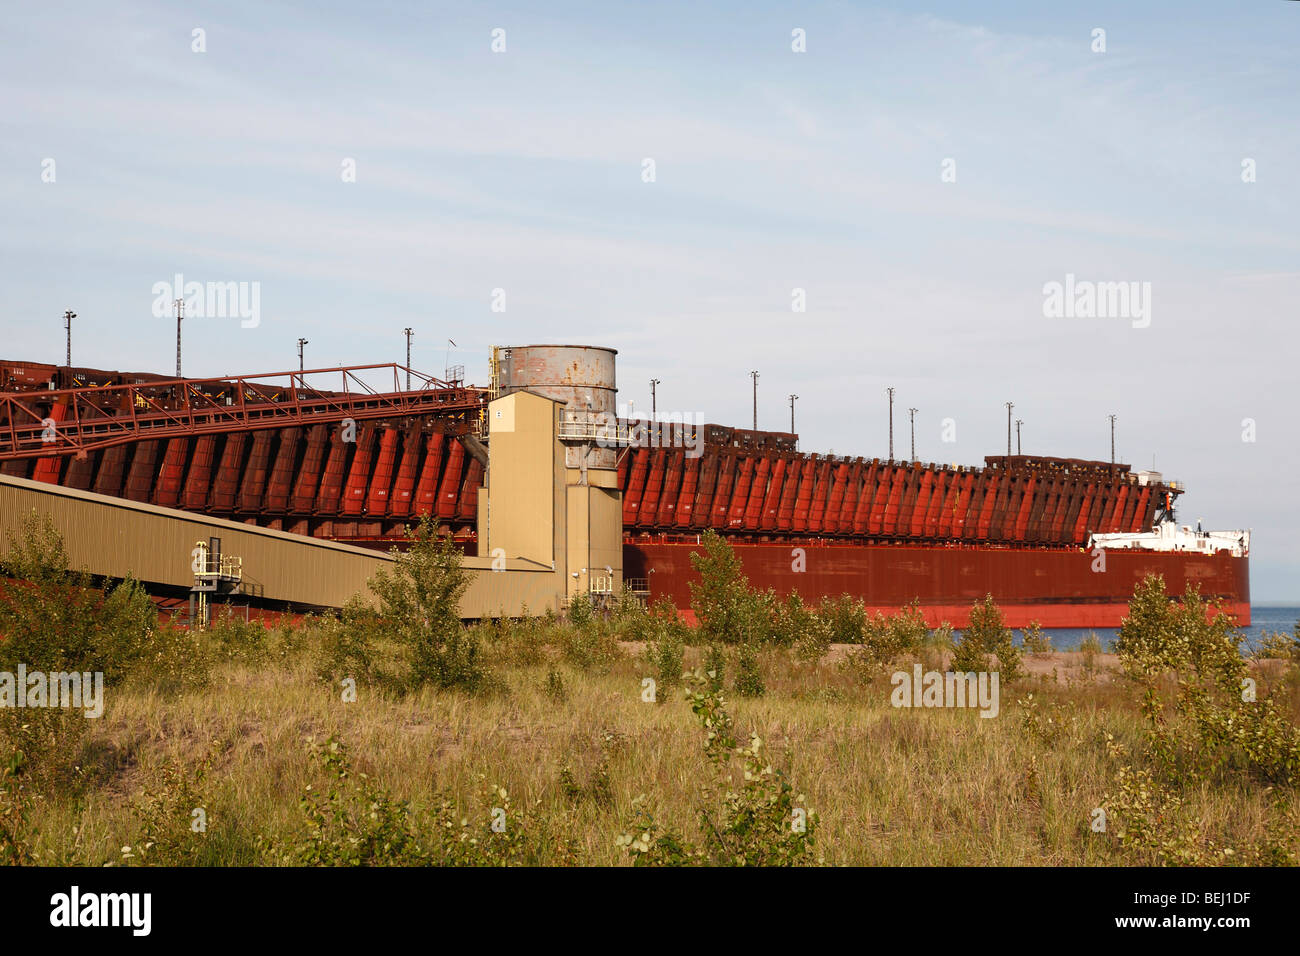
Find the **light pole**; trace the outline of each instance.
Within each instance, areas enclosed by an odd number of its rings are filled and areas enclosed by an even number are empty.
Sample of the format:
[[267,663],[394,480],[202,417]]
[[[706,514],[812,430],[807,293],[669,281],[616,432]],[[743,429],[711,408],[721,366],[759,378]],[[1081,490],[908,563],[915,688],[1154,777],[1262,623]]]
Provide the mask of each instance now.
[[791,415],[791,435],[795,434],[795,404],[799,397],[798,395],[793,393],[789,395]]
[[1007,456],[1011,457],[1011,447],[1012,411],[1014,407],[1014,403],[1010,402],[1005,403],[1008,413],[1007,449]]
[[182,338],[181,333],[183,316],[184,302],[184,298],[177,298],[174,303],[176,307],[177,323],[176,371],[176,379],[182,378]]
[[1021,425],[1023,424],[1023,420],[1016,420],[1015,424],[1016,426],[1016,452],[1018,457],[1022,454],[1021,447]]
[[411,339],[413,332],[412,328],[408,327],[403,330],[406,337],[406,390],[410,392],[411,386],[411,374],[410,370],[411,366]]
[[304,346],[309,343],[307,339],[300,337],[297,341],[297,345],[300,363],[300,375],[304,369]]
[[893,426],[893,404],[895,389],[894,387],[887,387],[887,391],[889,403],[889,459],[892,463],[894,459]]
[[755,370],[751,370],[749,374],[751,375],[753,383],[753,430],[757,432],[757,382],[760,374]]
[[1110,414],[1109,416],[1111,431],[1111,471],[1112,479],[1114,474],[1116,457],[1115,452],[1115,427],[1117,416],[1116,414]]
[[656,378],[652,378],[650,381],[650,385],[652,400],[652,413],[651,418],[653,422],[657,417],[657,405],[656,386],[662,381]]
[[914,408],[909,408],[909,414],[911,425],[911,461],[915,462],[916,458],[915,451],[915,421],[914,417],[918,409]]
[[73,310],[68,310],[64,312],[65,327],[67,331],[66,344],[66,363],[69,368],[71,367],[71,325],[72,319],[76,318],[77,314]]

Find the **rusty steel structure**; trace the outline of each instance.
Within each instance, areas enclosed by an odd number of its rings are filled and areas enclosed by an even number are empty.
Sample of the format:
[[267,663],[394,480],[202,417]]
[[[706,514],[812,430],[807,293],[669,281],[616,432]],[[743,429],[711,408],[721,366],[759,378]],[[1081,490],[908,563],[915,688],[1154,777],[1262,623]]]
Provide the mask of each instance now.
[[[483,393],[417,373],[422,386],[414,391],[402,390],[399,375],[410,370],[393,363],[209,379],[168,379],[46,391],[36,396],[29,392],[0,393],[0,461],[75,455],[136,441],[188,435],[246,431],[289,425],[297,426],[458,411],[481,411]],[[380,392],[363,380],[361,373],[382,371],[393,374],[393,390]],[[317,379],[323,374],[340,375],[339,391],[307,386],[307,375]]]
[[[1095,535],[1147,534],[1171,524],[1182,485],[1120,463],[1012,454],[987,456],[980,467],[800,452],[795,433],[616,418],[615,350],[576,345],[544,345],[492,350],[487,389],[413,373],[416,388],[403,389],[404,366],[388,364],[199,380],[0,362],[0,473],[294,533],[384,547],[400,539],[410,520],[430,514],[475,555],[489,463],[486,403],[521,390],[561,404],[556,437],[580,487],[606,487],[622,517],[624,568],[646,597],[669,596],[683,611],[689,607],[690,558],[706,529],[732,540],[754,585],[800,592],[807,601],[852,592],[881,608],[915,598],[957,625],[972,596],[1002,595],[1014,606],[1008,621],[1036,619],[1049,626],[1114,626],[1142,569],[1166,573],[1173,593],[1194,582],[1249,622],[1248,544],[1239,555],[1109,551],[1110,574],[1098,575],[1088,562]],[[807,576],[789,570],[792,548],[829,562]],[[392,389],[377,390],[362,379],[392,375]],[[337,390],[316,388],[326,376],[340,376]]]

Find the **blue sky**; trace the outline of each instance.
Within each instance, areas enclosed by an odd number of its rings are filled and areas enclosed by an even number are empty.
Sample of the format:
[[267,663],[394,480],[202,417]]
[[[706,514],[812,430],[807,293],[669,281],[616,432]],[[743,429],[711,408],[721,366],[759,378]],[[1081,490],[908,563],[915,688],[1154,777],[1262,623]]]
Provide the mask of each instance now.
[[[439,374],[448,337],[471,380],[484,381],[489,345],[568,341],[617,346],[622,399],[649,406],[648,379],[659,377],[659,407],[742,425],[750,419],[749,369],[760,370],[760,426],[788,428],[787,394],[796,393],[803,448],[880,457],[887,452],[886,385],[897,387],[897,449],[906,454],[906,408],[916,406],[918,458],[972,464],[1005,449],[1005,401],[1015,401],[1026,453],[1107,458],[1109,412],[1117,413],[1119,458],[1187,482],[1183,518],[1217,528],[1253,527],[1252,583],[1255,600],[1300,600],[1300,436],[1294,398],[1300,207],[1297,200],[1300,4],[1266,0],[1249,4],[1174,3],[686,4],[10,4],[0,60],[0,304],[7,357],[62,361],[61,311],[75,308],[74,362],[164,372],[174,365],[174,323],[151,315],[152,285],[182,272],[188,280],[260,282],[261,323],[199,318],[185,325],[186,373],[198,376],[292,368],[297,337],[307,336],[309,365],[400,360],[405,326],[415,327],[414,366]],[[1042,287],[1071,273],[1084,280],[1151,282],[1150,327],[1119,319],[1045,319]],[[940,441],[942,419],[956,420],[957,442]],[[807,52],[791,51],[792,29],[806,30]],[[806,290],[807,311],[791,312],[792,289]],[[506,52],[491,52],[492,29],[506,30]],[[191,51],[193,29],[206,30],[206,53]],[[356,183],[341,181],[343,159],[356,160]],[[506,312],[490,310],[495,288],[506,290]],[[943,160],[955,160],[956,182],[940,181]],[[1256,441],[1242,442],[1243,418],[1255,419]],[[1256,182],[1241,181],[1245,158],[1256,161]],[[1096,27],[1106,30],[1106,52],[1091,50]],[[41,181],[46,158],[56,160],[56,182]],[[655,182],[642,182],[643,159],[655,160]]]

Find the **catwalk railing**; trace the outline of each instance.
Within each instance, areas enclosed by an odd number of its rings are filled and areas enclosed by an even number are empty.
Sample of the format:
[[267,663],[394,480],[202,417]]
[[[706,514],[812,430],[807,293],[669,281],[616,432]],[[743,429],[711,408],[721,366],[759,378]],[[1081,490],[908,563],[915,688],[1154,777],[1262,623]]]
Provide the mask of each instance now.
[[[0,394],[0,460],[74,455],[142,439],[243,431],[288,426],[320,424],[482,409],[485,397],[481,390],[439,380],[393,363],[206,379],[179,379],[66,390]],[[392,373],[393,389],[382,392],[365,381]],[[322,379],[339,376],[339,390],[321,388]],[[403,388],[403,376],[416,381],[412,389]]]

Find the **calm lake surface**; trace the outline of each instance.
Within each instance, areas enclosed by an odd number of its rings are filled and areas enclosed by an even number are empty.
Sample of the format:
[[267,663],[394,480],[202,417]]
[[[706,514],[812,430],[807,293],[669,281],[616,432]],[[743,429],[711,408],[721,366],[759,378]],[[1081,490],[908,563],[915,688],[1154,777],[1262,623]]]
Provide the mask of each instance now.
[[[1300,606],[1264,606],[1252,605],[1252,622],[1250,626],[1242,628],[1246,635],[1247,647],[1253,647],[1256,640],[1266,632],[1280,631],[1291,634],[1300,618]],[[1101,641],[1103,648],[1109,650],[1112,642],[1118,634],[1118,629],[1048,628],[1043,632],[1050,636],[1054,650],[1062,650],[1074,648],[1091,634],[1095,633]],[[1015,632],[1018,643],[1021,637],[1018,628]]]

